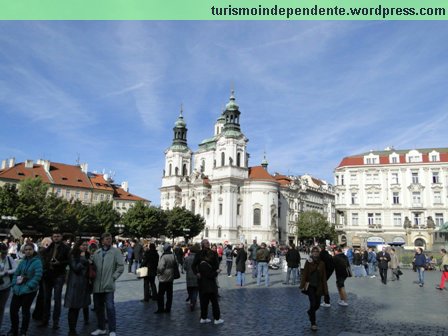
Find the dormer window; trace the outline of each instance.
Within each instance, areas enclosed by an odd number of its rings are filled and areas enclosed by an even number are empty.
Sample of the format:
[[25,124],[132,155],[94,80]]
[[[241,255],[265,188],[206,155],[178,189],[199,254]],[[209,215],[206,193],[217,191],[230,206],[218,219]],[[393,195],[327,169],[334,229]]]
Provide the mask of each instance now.
[[389,163],[395,164],[400,163],[400,158],[398,154],[396,153],[391,153],[393,154],[389,155]]
[[422,154],[416,150],[412,150],[407,153],[406,156],[406,161],[409,163],[413,163],[422,162]]
[[436,162],[440,161],[440,154],[436,151],[434,150],[428,154],[429,158],[429,161],[432,162]]
[[364,164],[370,165],[373,164],[378,164],[379,162],[379,156],[372,153],[371,153],[368,155],[364,156]]

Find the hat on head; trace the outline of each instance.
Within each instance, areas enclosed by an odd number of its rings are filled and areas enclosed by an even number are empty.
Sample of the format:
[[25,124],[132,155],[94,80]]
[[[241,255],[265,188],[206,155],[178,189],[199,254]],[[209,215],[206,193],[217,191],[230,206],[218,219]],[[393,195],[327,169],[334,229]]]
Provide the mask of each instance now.
[[168,243],[163,246],[165,247],[163,247],[165,252],[167,252],[171,251],[171,245]]

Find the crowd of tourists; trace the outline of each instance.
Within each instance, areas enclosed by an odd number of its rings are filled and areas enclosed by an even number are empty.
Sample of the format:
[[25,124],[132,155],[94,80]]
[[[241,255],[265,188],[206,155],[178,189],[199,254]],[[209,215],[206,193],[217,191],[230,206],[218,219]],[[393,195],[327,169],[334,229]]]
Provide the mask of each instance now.
[[[258,286],[270,287],[269,274],[276,264],[285,269],[284,285],[297,285],[309,300],[308,315],[312,331],[317,330],[316,311],[321,307],[331,307],[327,283],[334,272],[339,296],[338,305],[344,307],[348,306],[345,282],[348,277],[374,277],[378,270],[382,283],[387,284],[388,275],[398,281],[401,274],[398,257],[393,247],[383,247],[377,254],[373,248],[362,250],[338,247],[316,246],[308,247],[309,255],[302,259],[300,253],[303,249],[292,244],[281,248],[275,243],[269,246],[265,243],[258,244],[255,239],[249,247],[242,243],[233,246],[228,242],[221,244],[211,244],[208,240],[184,246],[135,239],[114,241],[110,233],[104,233],[100,239],[80,240],[73,242],[64,239],[60,232],[54,232],[51,237],[41,240],[37,244],[28,238],[21,243],[6,240],[0,244],[0,331],[2,324],[6,305],[10,296],[10,329],[7,336],[22,336],[27,335],[31,317],[38,322],[43,334],[46,328],[59,329],[62,305],[68,309],[67,316],[70,336],[78,335],[77,326],[81,310],[84,324],[90,323],[90,310],[95,311],[97,328],[90,334],[116,336],[116,320],[114,299],[115,283],[124,271],[126,264],[129,273],[135,273],[144,280],[142,302],[157,301],[156,314],[169,314],[172,309],[174,280],[185,273],[187,298],[191,312],[195,310],[199,299],[201,324],[212,323],[223,324],[219,302],[219,285],[218,276],[223,269],[229,277],[235,277],[235,287],[246,287],[246,271]],[[421,248],[417,248],[413,262],[420,287],[424,286],[424,274],[428,261]],[[448,274],[448,256],[442,248],[442,275],[440,284],[436,289],[444,289]],[[213,321],[207,314],[211,304]],[[66,286],[64,300],[62,300],[64,284]],[[35,307],[32,315],[31,308],[35,300]],[[21,310],[21,322],[19,316]]]

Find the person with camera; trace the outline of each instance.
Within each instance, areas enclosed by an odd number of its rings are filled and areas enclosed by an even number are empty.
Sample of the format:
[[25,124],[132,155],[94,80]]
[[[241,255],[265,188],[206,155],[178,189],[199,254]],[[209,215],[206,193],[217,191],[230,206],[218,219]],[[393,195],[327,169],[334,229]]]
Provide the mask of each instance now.
[[19,336],[19,310],[22,309],[22,323],[20,332],[20,336],[26,336],[27,334],[30,318],[30,308],[39,288],[39,282],[42,277],[43,269],[41,260],[35,251],[33,243],[26,243],[23,248],[24,258],[17,267],[12,280],[12,290],[13,294],[10,306],[11,329],[7,335],[10,336]]
[[53,329],[55,330],[59,329],[59,321],[61,313],[62,295],[62,291],[66,276],[66,271],[69,261],[70,248],[62,242],[63,237],[60,231],[54,231],[51,238],[53,242],[42,252],[43,272],[43,277],[44,301],[45,303],[42,322],[38,327],[47,327],[48,325],[51,313],[51,303],[53,291],[54,291],[53,325]]
[[0,243],[0,328],[1,330],[5,307],[10,294],[11,278],[14,273],[16,269],[16,264],[13,258],[8,255],[8,247],[5,243]]

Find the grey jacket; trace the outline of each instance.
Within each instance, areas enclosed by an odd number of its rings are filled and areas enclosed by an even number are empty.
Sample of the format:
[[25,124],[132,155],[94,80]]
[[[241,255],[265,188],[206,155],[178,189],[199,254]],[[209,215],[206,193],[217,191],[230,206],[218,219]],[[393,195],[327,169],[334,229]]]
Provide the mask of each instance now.
[[178,267],[174,254],[170,252],[171,253],[164,253],[159,260],[158,266],[157,269],[157,273],[159,282],[173,282],[174,280],[174,276],[173,272],[175,267]]
[[96,276],[93,287],[93,293],[98,293],[115,292],[115,281],[120,277],[124,270],[124,264],[123,257],[120,251],[116,248],[111,247],[109,250],[105,251],[102,249],[97,250],[94,255],[93,260],[96,267]]
[[187,287],[198,287],[198,280],[197,276],[193,271],[191,266],[192,266],[196,253],[190,253],[190,255],[186,258],[185,258],[183,267],[186,272],[186,279]]
[[69,272],[64,303],[64,307],[69,308],[82,308],[87,307],[91,304],[90,295],[90,291],[91,287],[87,275],[88,270],[89,262],[85,257],[76,257],[70,256],[69,261],[70,270]]

